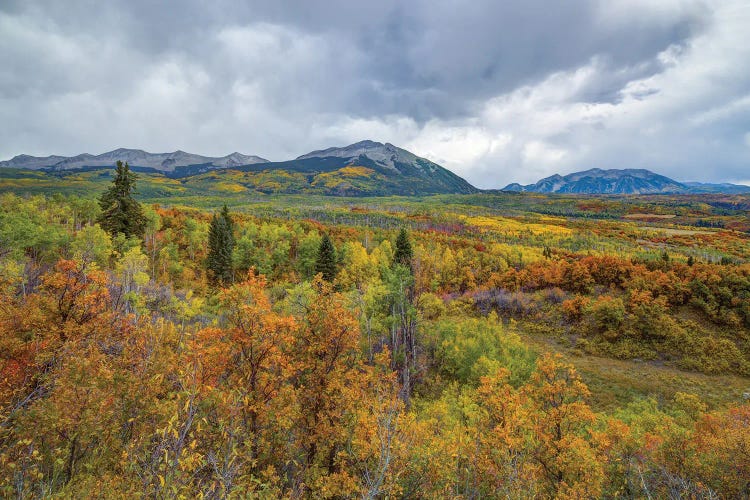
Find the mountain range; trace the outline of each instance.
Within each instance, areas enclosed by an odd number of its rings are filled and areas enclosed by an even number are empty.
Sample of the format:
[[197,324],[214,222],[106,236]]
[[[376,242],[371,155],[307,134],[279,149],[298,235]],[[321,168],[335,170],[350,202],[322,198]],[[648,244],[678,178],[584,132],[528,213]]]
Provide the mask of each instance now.
[[213,168],[224,168],[268,162],[268,160],[257,156],[247,155],[235,152],[223,157],[209,157],[185,152],[179,150],[172,153],[149,153],[142,150],[121,148],[98,155],[93,155],[86,153],[70,157],[54,155],[45,157],[37,157],[26,155],[19,155],[7,161],[0,162],[0,168],[42,169],[56,171],[98,167],[112,167],[118,161],[128,162],[132,167],[148,168],[163,172],[175,172],[188,167],[201,167],[205,170]]
[[705,193],[741,194],[750,193],[750,186],[739,185],[726,183],[718,184],[687,182],[680,182],[644,169],[610,169],[606,170],[596,168],[574,173],[563,176],[556,174],[542,179],[534,184],[524,185],[513,183],[506,186],[502,191],[513,192],[560,193],[583,194],[654,194]]
[[0,163],[0,168],[11,169],[35,170],[54,175],[63,176],[78,172],[112,168],[117,161],[127,162],[134,171],[163,175],[173,179],[189,179],[194,183],[220,182],[231,192],[252,190],[269,193],[312,193],[349,196],[420,195],[447,193],[474,193],[480,191],[460,177],[437,164],[391,144],[366,140],[351,145],[310,152],[293,160],[272,162],[260,157],[235,153],[222,157],[209,157],[179,151],[155,154],[135,149],[119,149],[98,155],[82,154],[71,157],[56,156],[40,157],[21,155]]
[[[177,151],[170,153],[149,153],[142,150],[122,148],[98,155],[82,154],[70,157],[55,155],[44,157],[21,155],[0,163],[0,178],[14,176],[23,171],[34,170],[40,175],[64,177],[83,172],[99,172],[111,169],[117,161],[126,162],[136,171],[177,180],[184,185],[198,186],[202,189],[214,190],[218,189],[234,193],[249,192],[354,196],[418,195],[443,194],[467,194],[481,192],[466,180],[437,164],[391,144],[366,140],[342,147],[333,147],[304,154],[293,160],[273,162],[257,156],[234,153],[221,157],[212,157]],[[529,185],[509,184],[501,191],[516,192],[590,194],[720,193],[725,194],[750,194],[750,186],[731,184],[713,184],[677,181],[644,169],[594,169],[563,175],[556,174]]]

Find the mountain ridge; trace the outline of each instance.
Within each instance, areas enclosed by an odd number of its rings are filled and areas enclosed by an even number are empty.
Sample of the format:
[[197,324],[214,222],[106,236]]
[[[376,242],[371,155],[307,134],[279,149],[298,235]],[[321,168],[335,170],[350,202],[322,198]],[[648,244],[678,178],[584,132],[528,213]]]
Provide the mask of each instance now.
[[555,174],[542,179],[533,184],[523,185],[516,183],[511,183],[504,187],[501,191],[512,192],[561,193],[576,194],[672,194],[689,193],[693,194],[702,193],[750,193],[750,186],[737,185],[726,183],[719,184],[686,182],[680,182],[646,169],[606,169],[593,168],[588,170],[570,173],[565,175]]
[[268,193],[319,193],[331,195],[363,196],[412,195],[475,193],[480,191],[464,179],[444,167],[391,144],[365,140],[350,145],[313,151],[292,160],[272,162],[260,157],[244,155],[236,152],[219,158],[201,156],[182,151],[154,154],[142,150],[121,148],[99,155],[82,154],[71,157],[52,156],[44,158],[21,155],[0,163],[0,167],[41,171],[59,176],[78,172],[113,168],[117,160],[127,162],[135,171],[161,174],[173,179],[211,180],[233,186],[235,190],[250,189]]
[[[258,156],[234,152],[221,157],[204,156],[179,150],[169,153],[150,153],[140,149],[120,148],[97,155],[84,153],[68,157],[57,155],[42,157],[21,154],[0,163],[0,168],[41,171],[55,175],[112,168],[117,161],[128,162],[134,171],[161,174],[174,179],[182,179],[225,170],[244,172],[245,177],[262,175],[275,178],[258,188],[255,181],[248,181],[248,186],[263,192],[280,192],[301,193],[310,190],[336,195],[371,196],[377,195],[468,194],[482,192],[463,178],[435,163],[389,143],[364,140],[346,146],[326,148],[309,152],[291,160],[274,162]],[[498,191],[511,192],[564,193],[573,194],[698,194],[703,193],[750,194],[750,186],[725,183],[680,182],[645,169],[592,169],[563,175],[555,174],[528,185],[511,183]],[[295,176],[294,187],[286,186],[284,179]]]
[[68,170],[92,167],[107,167],[114,166],[117,161],[127,162],[134,167],[152,168],[164,172],[173,172],[176,168],[203,165],[209,168],[219,168],[269,162],[258,156],[241,154],[237,152],[221,157],[211,157],[190,153],[180,150],[169,153],[150,153],[140,149],[119,148],[99,155],[84,153],[68,157],[57,155],[38,157],[22,154],[5,161],[0,161],[0,168],[17,168],[35,170],[49,169],[53,171]]

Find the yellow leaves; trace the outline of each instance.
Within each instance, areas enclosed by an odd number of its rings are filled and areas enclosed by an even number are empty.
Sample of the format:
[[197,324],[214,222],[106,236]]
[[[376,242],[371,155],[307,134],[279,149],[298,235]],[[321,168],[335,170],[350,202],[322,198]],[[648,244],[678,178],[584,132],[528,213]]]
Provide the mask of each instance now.
[[537,369],[528,383],[516,390],[509,384],[510,372],[502,367],[491,375],[483,376],[474,396],[479,407],[457,400],[459,407],[463,408],[464,419],[461,425],[445,422],[457,434],[445,436],[455,443],[450,455],[456,464],[463,464],[464,457],[471,456],[470,465],[466,466],[465,474],[478,480],[473,495],[479,491],[506,496],[515,496],[522,492],[529,494],[542,486],[545,492],[538,495],[566,497],[598,496],[603,480],[600,451],[592,443],[587,431],[596,417],[581,399],[589,393],[572,367],[559,364],[559,359],[547,355],[538,360]]
[[466,224],[475,227],[483,231],[491,231],[503,233],[518,237],[525,234],[534,235],[543,235],[561,237],[572,236],[573,230],[563,226],[564,220],[552,218],[542,218],[544,224],[520,221],[521,220],[498,217],[476,216],[468,216],[462,215],[458,217]]
[[312,186],[323,186],[329,188],[334,188],[343,183],[348,179],[366,179],[375,176],[376,174],[375,170],[360,166],[347,166],[334,171],[320,173],[316,175],[311,183]]
[[218,182],[213,185],[213,189],[217,191],[232,193],[240,193],[249,190],[244,186],[240,184],[231,182]]
[[366,167],[358,166],[347,166],[336,171],[341,175],[345,177],[367,177],[372,176],[375,172],[374,170]]
[[544,469],[549,493],[577,496],[585,492],[587,496],[598,496],[603,478],[602,466],[596,452],[586,434],[587,428],[597,419],[583,399],[591,394],[580,378],[573,366],[559,364],[559,356],[544,355],[537,361],[537,370],[532,377],[531,382],[522,390],[530,404],[529,409],[536,446],[533,451],[533,457]]
[[707,405],[699,399],[697,395],[681,392],[676,392],[673,399],[675,407],[683,412],[692,420],[696,420],[707,411]]
[[369,255],[363,245],[359,242],[351,242],[344,246],[343,253],[346,257],[343,268],[337,277],[337,283],[344,289],[349,289],[353,287],[362,290],[368,282],[378,275],[379,269],[379,262],[375,255]]

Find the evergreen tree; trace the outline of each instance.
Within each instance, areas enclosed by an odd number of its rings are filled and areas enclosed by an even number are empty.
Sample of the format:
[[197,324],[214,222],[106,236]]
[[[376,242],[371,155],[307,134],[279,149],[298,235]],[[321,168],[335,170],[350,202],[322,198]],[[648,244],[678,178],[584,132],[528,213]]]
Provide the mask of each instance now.
[[324,234],[319,247],[315,267],[316,273],[321,273],[324,280],[332,283],[335,278],[337,273],[336,262],[336,252],[332,242],[327,234]]
[[128,164],[117,160],[115,175],[112,186],[100,196],[99,202],[101,213],[97,220],[101,227],[113,236],[121,233],[127,237],[135,236],[142,237],[147,223],[146,217],[141,206],[133,197],[137,177],[135,173],[131,172]]
[[394,265],[399,264],[404,266],[411,270],[412,268],[413,251],[408,234],[405,228],[402,228],[397,236],[393,261]]
[[692,255],[688,257],[687,264],[689,266],[693,266],[695,261],[693,256]]
[[217,283],[226,283],[230,281],[232,277],[232,255],[235,244],[233,232],[233,222],[225,205],[219,214],[214,214],[209,227],[208,244],[208,253],[206,264],[211,280]]
[[416,320],[414,302],[415,296],[412,264],[413,258],[413,251],[408,233],[405,228],[401,228],[396,240],[392,268],[385,274],[385,281],[389,290],[388,299],[388,305],[390,310],[391,336],[390,349],[394,353],[392,367],[398,372],[402,386],[401,397],[408,405],[414,382],[412,378],[416,370]]
[[222,209],[220,213],[220,217],[224,219],[228,228],[229,232],[229,236],[231,237],[231,245],[233,249],[235,241],[234,238],[234,224],[229,213],[227,205],[225,204]]

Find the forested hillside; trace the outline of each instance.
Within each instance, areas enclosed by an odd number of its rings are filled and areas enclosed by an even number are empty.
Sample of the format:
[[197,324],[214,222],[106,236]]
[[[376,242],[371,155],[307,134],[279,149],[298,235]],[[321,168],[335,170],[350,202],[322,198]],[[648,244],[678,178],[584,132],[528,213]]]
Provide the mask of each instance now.
[[294,160],[271,162],[262,158],[234,153],[217,159],[178,151],[173,153],[153,154],[140,150],[120,149],[96,156],[84,154],[68,158],[58,156],[40,157],[21,155],[0,163],[0,190],[23,189],[27,192],[38,191],[55,192],[101,188],[113,176],[112,169],[117,161],[129,163],[132,169],[143,174],[147,189],[165,196],[183,196],[189,193],[212,196],[221,195],[306,194],[350,196],[428,195],[442,193],[474,193],[479,191],[461,177],[433,162],[390,144],[371,141],[362,141],[345,147],[314,151]]
[[176,195],[164,198],[149,187],[132,199],[133,175],[118,169],[117,182],[83,195],[0,194],[0,493],[3,497],[366,498],[742,498],[750,494],[750,261],[746,196],[604,198],[507,194],[371,199]]

